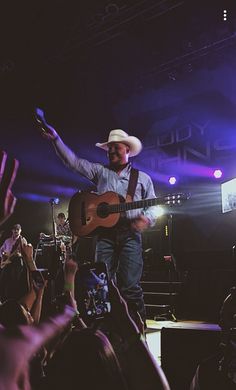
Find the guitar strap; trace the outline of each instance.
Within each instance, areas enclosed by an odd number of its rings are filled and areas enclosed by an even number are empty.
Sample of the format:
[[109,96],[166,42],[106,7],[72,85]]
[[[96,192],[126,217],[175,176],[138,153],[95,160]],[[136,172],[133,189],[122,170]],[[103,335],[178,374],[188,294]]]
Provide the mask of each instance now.
[[129,181],[126,198],[126,201],[132,201],[133,199],[137,184],[139,172],[138,170],[132,167],[131,169]]
[[14,252],[14,250],[15,252],[18,247],[19,247],[20,243],[21,235],[16,241],[13,246],[10,253],[11,254],[15,253]]

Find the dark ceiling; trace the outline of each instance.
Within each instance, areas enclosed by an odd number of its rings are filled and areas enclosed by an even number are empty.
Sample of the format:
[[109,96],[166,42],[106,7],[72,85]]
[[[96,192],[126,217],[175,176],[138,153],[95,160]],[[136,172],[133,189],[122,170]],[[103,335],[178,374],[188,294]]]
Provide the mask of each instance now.
[[[1,147],[20,160],[20,167],[14,191],[19,198],[17,216],[26,213],[19,210],[26,200],[46,202],[50,197],[61,196],[68,200],[72,193],[78,189],[90,188],[89,183],[64,167],[55,155],[52,148],[39,134],[34,123],[33,114],[36,105],[45,109],[47,120],[56,127],[66,143],[82,156],[94,161],[105,161],[105,154],[93,146],[97,142],[105,141],[110,129],[118,127],[140,138],[144,145],[144,150],[135,164],[150,173],[158,189],[176,165],[171,159],[176,153],[177,138],[191,130],[191,134],[207,135],[204,146],[199,145],[198,153],[192,153],[192,164],[199,163],[209,166],[219,161],[223,164],[227,160],[218,146],[224,136],[233,148],[228,148],[228,178],[236,173],[235,167],[236,85],[236,2],[228,0],[147,0],[85,1],[66,0],[16,1],[10,0],[1,6],[0,25],[0,38],[1,46],[0,63]],[[176,173],[186,175],[185,186],[190,177],[189,172],[181,164]],[[171,134],[176,142],[167,142],[160,136]],[[199,139],[192,137],[189,147],[195,148]],[[206,145],[210,147],[211,153],[204,159]],[[177,150],[186,161],[186,149]],[[227,10],[227,21],[223,20],[223,10]],[[195,172],[195,165],[191,165],[191,173]],[[163,164],[163,154],[168,165]]]
[[[152,88],[156,89],[197,70],[201,67],[208,68],[217,67],[225,59],[226,51],[233,52],[235,48],[236,8],[233,1],[157,0],[118,0],[114,2],[101,0],[93,1],[56,0],[35,2],[29,1],[13,1],[9,0],[1,13],[0,33],[1,43],[0,74],[1,78],[1,105],[4,110],[3,115],[7,120],[16,114],[27,115],[35,105],[42,105],[53,119],[73,123],[77,127],[84,125],[92,132],[103,131],[107,133],[107,127],[114,125],[120,119],[114,118],[114,107],[134,94],[140,95]],[[226,7],[228,11],[227,22],[223,22],[223,11]]]

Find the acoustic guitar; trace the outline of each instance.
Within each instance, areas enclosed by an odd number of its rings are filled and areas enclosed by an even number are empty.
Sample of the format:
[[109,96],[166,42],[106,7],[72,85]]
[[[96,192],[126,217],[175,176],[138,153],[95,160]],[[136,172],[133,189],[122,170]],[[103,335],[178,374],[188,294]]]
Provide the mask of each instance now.
[[22,257],[20,252],[19,249],[16,249],[15,251],[9,254],[5,252],[3,252],[0,266],[0,269],[3,269],[4,267],[12,262],[12,258],[14,257],[18,257],[20,258]]
[[151,199],[147,199],[130,202],[125,202],[125,199],[116,193],[111,191],[110,191],[100,195],[87,192],[78,192],[73,195],[69,203],[68,216],[71,231],[76,236],[81,237],[93,234],[101,227],[109,228],[113,226],[118,222],[121,215],[126,211],[136,209],[142,209],[148,207],[159,205],[165,205],[169,206],[178,205],[189,198],[188,194],[181,193],[168,195]]

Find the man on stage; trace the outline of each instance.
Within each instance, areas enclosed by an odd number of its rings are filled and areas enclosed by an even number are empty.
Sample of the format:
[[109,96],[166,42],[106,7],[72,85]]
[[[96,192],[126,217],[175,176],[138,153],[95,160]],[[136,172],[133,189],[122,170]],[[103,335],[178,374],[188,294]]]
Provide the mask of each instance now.
[[[145,319],[145,311],[142,288],[141,289],[140,282],[143,266],[141,232],[150,226],[154,225],[156,218],[156,207],[150,207],[145,209],[138,209],[125,212],[125,215],[121,217],[116,225],[108,229],[101,228],[97,236],[96,247],[96,261],[106,262],[109,274],[109,277],[116,280],[122,295],[127,302],[131,313],[139,312],[144,321]],[[57,154],[67,166],[82,175],[86,177],[97,186],[98,194],[102,194],[108,191],[112,191],[117,193],[127,200],[127,191],[129,187],[131,172],[134,172],[128,158],[138,155],[141,151],[142,145],[139,139],[129,135],[121,129],[117,129],[110,131],[108,139],[106,142],[95,144],[107,152],[108,160],[108,165],[103,165],[99,163],[93,163],[79,157],[67,146],[63,142],[54,128],[46,123],[43,111],[37,108],[37,122],[44,137],[52,142]],[[134,201],[145,199],[156,198],[153,185],[151,178],[144,172],[136,170],[136,180],[132,179],[135,183],[132,197]]]

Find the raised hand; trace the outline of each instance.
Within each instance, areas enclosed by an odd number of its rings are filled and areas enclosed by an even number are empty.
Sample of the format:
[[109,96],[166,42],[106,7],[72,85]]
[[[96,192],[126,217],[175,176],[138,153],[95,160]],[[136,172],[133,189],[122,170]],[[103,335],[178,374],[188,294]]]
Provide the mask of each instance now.
[[75,276],[78,269],[78,265],[74,260],[70,258],[66,258],[64,269],[64,289],[65,293],[69,293],[71,298],[74,302],[73,303],[73,307],[76,306],[75,295]]
[[75,315],[75,311],[70,307],[66,306],[62,314],[55,316],[47,321],[42,323],[36,327],[32,326],[22,326],[15,330],[15,333],[2,329],[0,324],[0,354],[1,358],[0,371],[0,375],[1,379],[0,384],[0,390],[30,390],[31,388],[29,378],[29,363],[34,354],[47,343],[58,335],[61,334],[72,321]]
[[32,244],[28,243],[26,244],[21,244],[21,248],[22,254],[27,265],[30,271],[33,271],[37,269],[36,265],[33,259],[33,248]]
[[12,214],[14,210],[16,202],[16,199],[11,190],[13,184],[16,176],[19,164],[18,160],[14,159],[7,164],[7,153],[0,150],[0,225],[6,221]]
[[45,115],[43,110],[39,108],[36,108],[35,111],[35,116],[36,122],[38,126],[40,129],[42,135],[49,140],[54,140],[59,137],[55,129],[46,122]]
[[109,289],[112,307],[111,314],[113,322],[120,328],[118,330],[122,338],[126,339],[133,336],[134,335],[138,334],[140,330],[129,314],[128,307],[126,302],[121,295],[113,280],[109,283]]
[[72,277],[74,277],[78,269],[78,265],[73,259],[69,258],[65,260],[65,266],[64,271],[66,276],[68,276],[72,275]]

